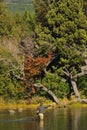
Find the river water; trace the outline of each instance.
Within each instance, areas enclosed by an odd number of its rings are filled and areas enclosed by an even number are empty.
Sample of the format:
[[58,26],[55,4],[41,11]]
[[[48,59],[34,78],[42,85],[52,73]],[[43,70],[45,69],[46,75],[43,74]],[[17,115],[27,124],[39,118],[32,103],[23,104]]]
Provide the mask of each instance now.
[[25,10],[30,10],[28,11],[32,13],[33,11],[34,13],[34,8],[32,2],[32,0],[2,0],[7,3],[7,5],[8,9],[12,11],[13,12],[19,11],[22,12]]
[[[17,11],[17,10],[21,12],[25,10],[26,9],[30,11],[30,12],[34,12],[34,8],[32,2],[32,0],[3,0],[3,1],[8,3],[8,9],[9,9],[13,12]],[[84,4],[84,9],[86,16],[87,14],[87,0],[83,0],[85,1]]]
[[87,108],[56,108],[54,109],[50,109],[45,112],[45,114],[44,121],[40,121],[39,123],[39,121],[35,119],[36,115],[36,112],[31,110],[28,110],[21,112],[16,111],[15,114],[9,114],[9,112],[7,111],[0,111],[0,130],[87,130]]

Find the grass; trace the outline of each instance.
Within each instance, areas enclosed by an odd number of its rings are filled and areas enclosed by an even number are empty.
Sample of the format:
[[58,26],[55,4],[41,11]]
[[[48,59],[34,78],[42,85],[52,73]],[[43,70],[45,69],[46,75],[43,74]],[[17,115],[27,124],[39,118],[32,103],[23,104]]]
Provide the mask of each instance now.
[[[15,110],[21,108],[25,110],[25,109],[36,109],[39,105],[41,101],[44,103],[44,105],[52,105],[53,107],[55,106],[55,103],[51,101],[47,100],[44,97],[43,100],[40,97],[37,99],[37,97],[34,98],[31,103],[27,103],[25,100],[20,100],[16,102],[16,101],[14,101],[13,100],[12,101],[11,100],[7,102],[3,100],[3,98],[0,98],[0,110],[5,110],[5,109],[14,109]],[[38,100],[38,101],[37,101]]]
[[22,101],[19,102],[21,103],[17,103],[13,101],[14,102],[6,102],[3,100],[4,101],[0,101],[0,110],[10,109],[14,109],[15,110],[20,108],[27,109],[34,109],[39,105],[37,104],[26,104],[26,102]]
[[82,107],[87,107],[87,104],[85,104],[77,102],[74,102],[70,104],[69,107],[77,107],[75,108]]
[[[43,99],[42,101],[41,97],[35,97],[31,103],[26,103],[26,101],[22,100],[16,101],[18,102],[12,101],[7,102],[5,101],[1,98],[0,99],[0,110],[2,110],[9,109],[7,110],[11,109],[15,110],[21,108],[24,110],[29,109],[36,109],[39,105],[41,101],[45,104],[43,105],[51,105],[51,108],[54,108],[59,106],[55,103],[51,101],[44,98]],[[73,101],[68,105],[66,105],[70,102],[66,99],[60,100],[61,102],[61,106],[65,106],[64,105],[67,107],[78,108],[83,107],[87,107],[87,104],[85,104],[77,102],[73,102]]]

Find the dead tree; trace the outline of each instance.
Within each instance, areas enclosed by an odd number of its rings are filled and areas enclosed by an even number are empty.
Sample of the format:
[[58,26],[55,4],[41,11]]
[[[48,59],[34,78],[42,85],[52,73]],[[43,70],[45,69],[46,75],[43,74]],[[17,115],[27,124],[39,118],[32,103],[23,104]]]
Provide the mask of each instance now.
[[79,101],[81,101],[87,103],[87,99],[80,99],[80,95],[79,92],[76,82],[76,79],[82,76],[87,75],[87,59],[84,60],[84,61],[86,65],[81,67],[81,72],[73,76],[72,74],[67,71],[64,71],[64,73],[70,80],[74,94],[75,94],[76,99],[79,99]]
[[37,88],[38,88],[46,92],[47,93],[53,98],[54,102],[57,102],[55,103],[59,104],[58,98],[56,96],[52,91],[47,89],[46,87],[41,84],[34,84],[34,87]]

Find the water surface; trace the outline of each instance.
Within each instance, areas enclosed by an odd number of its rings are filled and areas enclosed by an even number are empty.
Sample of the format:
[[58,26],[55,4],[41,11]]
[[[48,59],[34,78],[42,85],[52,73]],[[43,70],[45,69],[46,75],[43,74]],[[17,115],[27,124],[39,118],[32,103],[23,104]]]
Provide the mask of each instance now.
[[[45,112],[45,116],[44,121],[40,122],[37,120],[30,120],[35,118],[32,117],[36,117],[36,112],[31,110],[24,111],[20,113],[21,112],[15,111],[17,112],[13,115],[8,113],[10,112],[6,111],[0,111],[0,130],[7,130],[5,129],[10,130],[87,130],[87,108],[55,108],[57,109],[52,109],[48,110]],[[21,119],[28,119],[26,120],[20,120]],[[17,120],[18,118],[19,120]]]
[[34,8],[32,2],[32,0],[4,0],[5,3],[6,1],[8,9],[12,11],[13,12],[19,11],[22,12],[25,10],[29,10],[29,12],[34,12]]

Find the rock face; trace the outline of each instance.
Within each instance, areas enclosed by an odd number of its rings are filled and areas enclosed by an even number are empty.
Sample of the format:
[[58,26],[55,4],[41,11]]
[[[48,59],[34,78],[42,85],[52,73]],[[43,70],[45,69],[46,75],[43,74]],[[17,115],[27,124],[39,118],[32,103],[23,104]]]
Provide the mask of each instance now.
[[24,55],[28,55],[32,57],[34,56],[35,52],[35,50],[33,38],[29,37],[24,38],[26,39],[21,40],[21,42],[20,42],[15,39],[10,39],[4,38],[0,44],[9,51],[9,54],[10,52],[12,56],[15,57],[16,60],[19,61],[20,61],[20,57],[22,61]]
[[27,37],[21,41],[20,44],[20,48],[23,53],[28,55],[32,57],[34,56],[34,49],[35,51],[34,46],[34,42],[32,38],[31,37]]
[[11,55],[18,61],[19,61],[20,57],[21,54],[22,56],[20,49],[19,48],[19,44],[17,40],[16,39],[12,39],[4,38],[0,44],[5,48],[6,48]]

